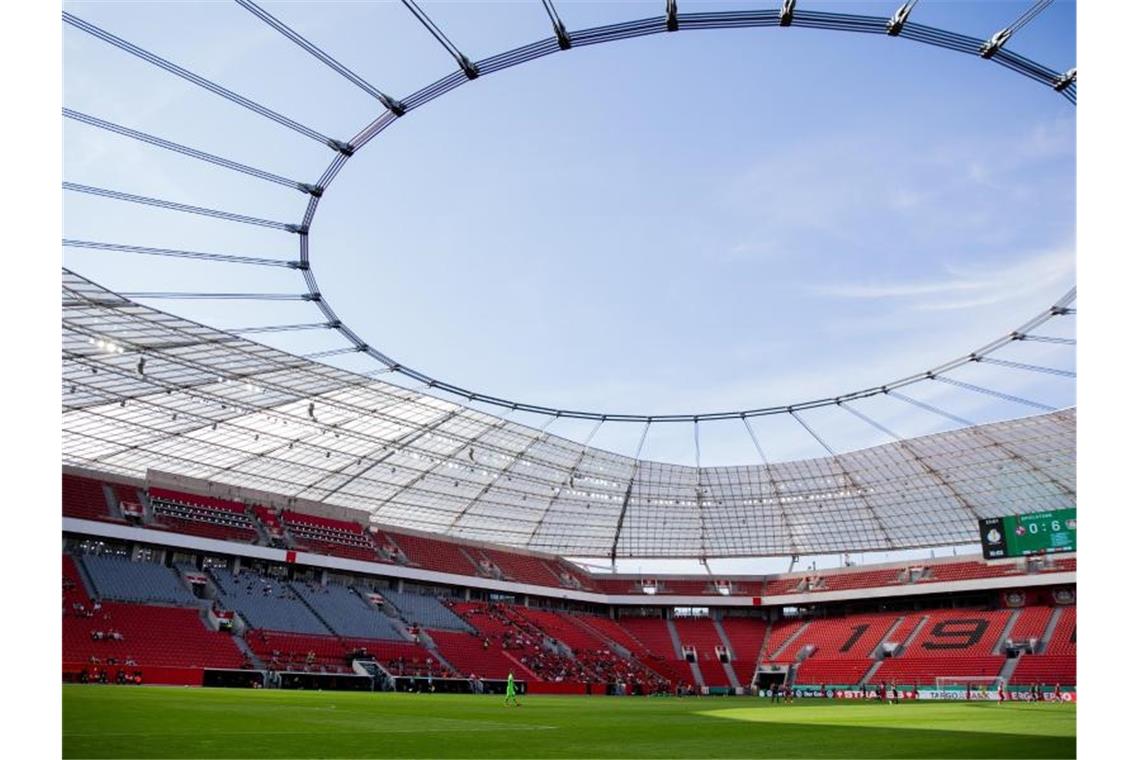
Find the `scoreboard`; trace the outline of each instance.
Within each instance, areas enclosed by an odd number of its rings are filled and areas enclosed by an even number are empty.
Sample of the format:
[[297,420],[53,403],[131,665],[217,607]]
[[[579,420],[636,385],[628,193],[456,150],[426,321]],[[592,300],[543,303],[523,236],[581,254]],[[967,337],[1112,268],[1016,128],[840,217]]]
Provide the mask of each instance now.
[[995,518],[986,518],[978,520],[984,559],[996,559],[1048,553],[1076,551],[1076,508],[1064,509]]

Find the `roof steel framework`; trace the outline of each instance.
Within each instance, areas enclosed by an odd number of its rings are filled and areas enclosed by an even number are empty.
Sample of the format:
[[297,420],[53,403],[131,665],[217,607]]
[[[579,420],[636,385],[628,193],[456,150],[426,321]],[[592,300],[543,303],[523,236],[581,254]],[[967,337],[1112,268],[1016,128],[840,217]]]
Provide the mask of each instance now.
[[1074,409],[950,431],[821,458],[733,467],[699,467],[659,463],[600,450],[452,402],[299,357],[132,302],[65,270],[63,290],[63,463],[142,478],[152,469],[367,511],[379,522],[579,557],[718,557],[808,554],[909,548],[969,542],[975,537],[978,518],[1075,504]]
[[[656,415],[599,413],[527,403],[472,391],[403,365],[372,346],[341,320],[317,287],[308,232],[324,193],[350,158],[399,118],[475,78],[575,47],[681,30],[793,26],[898,37],[987,59],[1052,88],[1075,105],[1077,71],[1057,72],[1005,48],[1011,37],[1049,5],[1041,0],[987,41],[911,21],[917,0],[907,0],[891,18],[798,9],[792,0],[770,9],[684,13],[670,0],[663,15],[568,32],[552,2],[543,0],[554,36],[472,62],[413,0],[403,4],[457,63],[459,69],[399,100],[384,93],[250,0],[237,3],[379,102],[384,112],[345,141],[330,137],[66,12],[65,23],[335,151],[322,176],[308,183],[73,110],[63,111],[68,119],[304,193],[309,200],[300,221],[281,221],[67,182],[66,191],[274,229],[298,237],[297,259],[282,260],[103,241],[64,239],[65,247],[296,270],[305,281],[297,293],[144,292],[115,294],[64,270],[64,462],[139,477],[150,468],[367,511],[376,521],[580,557],[733,557],[898,549],[972,542],[977,518],[1075,504],[1074,453],[1075,413],[951,376],[960,369],[983,364],[1071,380],[1071,370],[1009,359],[1012,345],[1074,346],[1074,339],[1037,332],[1049,321],[1074,314],[1075,289],[1025,324],[967,355],[907,377],[832,397],[724,412]],[[321,311],[317,322],[260,325],[224,332],[143,306],[138,299],[303,300]],[[1039,416],[980,425],[912,395],[911,386],[940,384],[1032,408]],[[739,420],[757,450],[759,465],[701,467],[701,424]],[[840,454],[802,413],[817,409],[842,409],[891,439],[886,444]],[[771,462],[752,421],[777,416],[792,419],[827,452],[827,457]],[[891,398],[963,428],[906,440],[878,421],[864,404],[873,398]],[[696,466],[646,461],[641,454],[651,424],[692,421]],[[347,341],[340,347],[296,357],[238,336],[302,330],[326,331]],[[643,422],[637,449],[631,457],[595,448],[589,442],[606,422]],[[375,372],[353,373],[316,361],[355,352],[381,363]],[[545,431],[558,418],[596,421],[584,443]],[[507,419],[514,411],[550,416],[538,429]],[[389,372],[423,385],[414,390],[374,378]],[[507,410],[503,416],[478,411],[474,402]]]
[[[277,229],[299,237],[297,260],[280,262],[96,241],[65,240],[63,245],[123,252],[196,258],[215,262],[284,266],[297,270],[303,280],[302,293],[216,293],[142,292],[130,294],[134,298],[223,298],[231,300],[293,300],[309,302],[321,313],[322,324],[348,342],[344,347],[321,353],[320,358],[355,352],[373,358],[386,369],[435,390],[471,402],[560,418],[653,423],[727,420],[792,412],[832,405],[837,398],[799,400],[793,403],[737,410],[653,415],[567,409],[479,392],[414,369],[385,354],[342,321],[318,287],[308,233],[324,193],[348,161],[398,119],[476,78],[573,48],[660,33],[696,30],[779,27],[796,27],[897,37],[990,60],[1035,82],[1052,87],[1073,105],[1076,101],[1076,69],[1060,73],[1005,48],[1011,37],[1045,9],[1052,0],[1038,0],[1014,21],[987,40],[927,26],[912,20],[918,0],[906,0],[892,17],[816,11],[801,8],[792,0],[768,9],[684,13],[674,0],[667,1],[661,15],[568,32],[551,1],[542,3],[553,26],[553,36],[474,62],[461,52],[443,31],[413,0],[402,0],[403,4],[457,63],[459,69],[403,98],[396,99],[377,88],[251,0],[235,0],[239,5],[379,102],[384,112],[345,141],[329,137],[69,13],[62,14],[66,24],[328,147],[336,153],[322,175],[311,183],[293,180],[65,108],[65,117],[272,182],[290,186],[310,196],[299,222],[268,220],[211,208],[183,204],[97,187],[65,182],[64,190]],[[865,398],[944,373],[971,362],[997,361],[989,355],[1010,342],[1026,339],[1028,330],[1007,335],[969,355],[894,383],[851,391],[837,397],[840,401]],[[1065,370],[1022,364],[1019,369],[1046,372]]]

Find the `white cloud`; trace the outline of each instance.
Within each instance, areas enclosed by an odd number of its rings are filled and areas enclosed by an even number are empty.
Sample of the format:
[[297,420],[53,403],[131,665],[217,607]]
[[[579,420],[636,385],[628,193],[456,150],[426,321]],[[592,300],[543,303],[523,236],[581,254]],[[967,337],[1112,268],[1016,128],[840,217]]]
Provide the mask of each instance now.
[[945,277],[937,279],[917,279],[888,281],[835,283],[809,287],[817,295],[851,299],[891,299],[908,302],[904,305],[912,310],[935,311],[957,310],[1020,300],[1027,296],[1051,289],[1056,290],[1058,285],[1073,281],[1075,260],[1072,245],[1057,247],[1023,256],[1003,265],[990,266],[983,264],[945,265]]

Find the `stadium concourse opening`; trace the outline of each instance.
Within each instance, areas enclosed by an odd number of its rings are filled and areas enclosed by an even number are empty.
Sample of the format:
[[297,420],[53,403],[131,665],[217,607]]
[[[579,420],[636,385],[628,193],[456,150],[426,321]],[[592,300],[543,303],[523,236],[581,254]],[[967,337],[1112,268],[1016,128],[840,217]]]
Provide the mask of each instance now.
[[[361,306],[337,310],[317,284],[318,242],[358,251],[334,232],[320,240],[317,211],[350,161],[383,134],[391,144],[430,117],[411,115],[446,94],[467,108],[493,98],[475,82],[539,59],[678,32],[725,30],[778,36],[778,45],[802,45],[806,70],[829,76],[837,68],[815,35],[912,49],[957,60],[904,70],[937,75],[965,103],[986,71],[1035,87],[996,91],[1013,110],[1012,91],[1035,90],[1016,112],[1061,107],[1060,129],[990,155],[1025,163],[1034,188],[1066,188],[1076,87],[1069,19],[1039,0],[1019,9],[946,10],[906,0],[895,11],[835,12],[788,0],[729,10],[669,0],[630,20],[628,4],[578,4],[540,3],[515,20],[520,4],[391,3],[330,9],[236,1],[231,20],[194,25],[216,6],[164,5],[153,18],[92,3],[64,11],[71,77],[112,80],[95,94],[69,80],[65,123],[177,163],[71,162],[64,188],[70,225],[99,231],[65,235],[62,277],[62,655],[64,756],[877,757],[1075,757],[1076,647],[1075,307],[1066,192],[1045,193],[1058,221],[1050,239],[944,206],[921,176],[890,199],[886,241],[837,216],[827,247],[864,248],[903,270],[890,245],[928,253],[934,267],[871,286],[856,255],[828,261],[854,280],[806,286],[802,292],[855,302],[860,324],[886,326],[883,345],[869,341],[825,371],[807,365],[785,399],[711,398],[710,406],[662,414],[536,400],[431,375],[384,352],[349,323],[385,298],[362,262],[351,266]],[[434,184],[371,242],[408,256],[449,218]],[[917,225],[1050,252],[991,264],[927,246],[901,225],[914,209]],[[794,216],[803,230],[832,215],[793,176],[766,232]],[[105,97],[122,73],[104,55],[121,56],[156,79],[126,89],[155,94],[162,107]],[[984,141],[997,126],[987,121],[975,132],[921,136],[942,165],[962,163],[948,145]],[[995,161],[972,155],[962,181],[996,208]],[[229,33],[229,22],[256,25],[250,47],[189,38],[200,28]],[[503,185],[485,177],[447,190],[448,203],[505,192]],[[700,106],[683,69],[664,79],[684,109]],[[515,323],[529,318],[525,303],[474,282],[479,299],[503,300]],[[941,300],[875,314],[860,305],[933,293]],[[456,321],[446,290],[433,279],[432,317]],[[543,163],[557,163],[559,134],[537,133]],[[471,138],[449,121],[438,134],[470,153]],[[406,181],[446,176],[427,156]],[[798,335],[776,363],[792,365],[810,342]],[[879,348],[899,348],[907,365],[877,364]],[[806,142],[794,162],[832,166]],[[190,203],[165,197],[176,186],[204,194]],[[1028,191],[1004,193],[1003,202],[1041,201]],[[235,53],[198,64],[193,50]],[[1011,49],[1035,40],[1041,61]],[[664,427],[683,442],[654,448]],[[845,316],[836,343],[856,342]],[[169,78],[188,92],[151,89]],[[245,183],[232,189],[199,169]],[[821,96],[851,99],[834,85]]]

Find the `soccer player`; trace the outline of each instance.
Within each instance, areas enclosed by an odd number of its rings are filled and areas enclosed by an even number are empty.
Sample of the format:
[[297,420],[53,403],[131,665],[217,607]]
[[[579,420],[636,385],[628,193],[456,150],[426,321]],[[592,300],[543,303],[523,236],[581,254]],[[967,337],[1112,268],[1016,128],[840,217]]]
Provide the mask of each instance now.
[[513,671],[509,671],[507,680],[505,706],[513,703],[517,707],[521,706],[517,697]]
[[1062,698],[1062,693],[1060,684],[1056,682],[1053,694],[1054,701],[1059,702],[1063,701]]
[[1005,700],[1005,693],[1003,683],[999,681],[998,688],[998,699],[999,703],[1003,703]]

